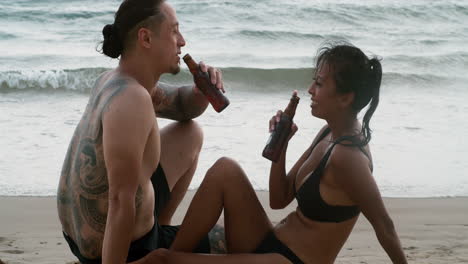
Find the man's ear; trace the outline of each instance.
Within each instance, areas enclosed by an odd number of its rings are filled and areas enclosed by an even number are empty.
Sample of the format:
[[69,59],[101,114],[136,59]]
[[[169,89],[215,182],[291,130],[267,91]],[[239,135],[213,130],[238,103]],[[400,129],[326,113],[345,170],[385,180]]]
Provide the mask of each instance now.
[[139,29],[137,33],[137,41],[139,44],[141,46],[145,48],[149,48],[151,47],[152,37],[150,29],[144,28],[143,27]]

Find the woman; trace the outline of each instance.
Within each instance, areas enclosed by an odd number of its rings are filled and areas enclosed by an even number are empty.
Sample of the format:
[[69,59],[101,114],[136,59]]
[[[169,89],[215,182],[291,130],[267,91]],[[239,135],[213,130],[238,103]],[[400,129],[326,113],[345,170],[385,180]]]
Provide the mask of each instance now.
[[[209,170],[194,198],[170,251],[159,250],[147,257],[149,263],[202,263],[333,263],[356,223],[359,214],[363,213],[372,225],[380,243],[394,263],[407,263],[391,219],[386,210],[376,184],[372,176],[372,158],[368,144],[371,138],[370,120],[378,105],[382,71],[380,61],[375,58],[370,59],[359,49],[349,44],[321,48],[317,57],[315,78],[308,91],[311,96],[311,111],[313,116],[323,119],[328,123],[317,134],[312,143],[287,174],[285,168],[286,145],[279,161],[271,164],[270,181],[270,206],[274,209],[284,208],[296,198],[299,207],[274,227],[269,220],[244,172],[236,162],[227,158],[221,158]],[[215,224],[224,209],[227,251],[233,255],[197,255],[183,252],[191,252],[198,242]],[[358,113],[369,104],[361,124],[357,118]],[[270,121],[270,127],[274,127],[281,114],[281,110]],[[290,138],[297,132],[297,126],[293,123]]]

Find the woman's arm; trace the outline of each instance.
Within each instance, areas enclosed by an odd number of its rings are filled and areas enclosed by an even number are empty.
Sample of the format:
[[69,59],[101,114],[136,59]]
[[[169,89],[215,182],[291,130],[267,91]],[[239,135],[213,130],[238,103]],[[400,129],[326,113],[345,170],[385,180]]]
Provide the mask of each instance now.
[[289,205],[294,198],[295,192],[294,188],[295,184],[296,177],[299,170],[310,155],[312,146],[315,144],[318,139],[318,136],[322,134],[326,127],[325,125],[319,132],[309,148],[304,152],[287,174],[286,175],[285,163],[286,157],[287,143],[277,163],[272,162],[270,173],[269,189],[270,201],[270,207],[273,209],[282,209]]
[[357,148],[337,145],[332,154],[328,165],[335,180],[338,184],[357,205],[373,227],[379,242],[391,259],[393,263],[404,264],[408,262],[403,251],[393,223],[385,207],[376,183],[370,170],[368,158]]
[[305,159],[305,152],[286,176],[285,164],[287,143],[277,163],[272,162],[270,170],[269,190],[270,202],[270,207],[273,209],[282,209],[286,207],[294,198],[294,184],[295,176],[299,167],[301,166]]

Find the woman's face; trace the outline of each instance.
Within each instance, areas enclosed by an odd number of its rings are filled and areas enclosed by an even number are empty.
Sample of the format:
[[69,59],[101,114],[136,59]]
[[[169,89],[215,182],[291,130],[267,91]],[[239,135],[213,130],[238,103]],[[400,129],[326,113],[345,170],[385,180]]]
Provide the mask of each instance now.
[[316,73],[314,80],[308,91],[311,96],[311,111],[312,115],[318,118],[325,119],[329,119],[335,115],[340,113],[341,110],[339,100],[340,96],[341,95],[337,93],[335,81],[333,77],[333,71],[325,61],[319,68]]

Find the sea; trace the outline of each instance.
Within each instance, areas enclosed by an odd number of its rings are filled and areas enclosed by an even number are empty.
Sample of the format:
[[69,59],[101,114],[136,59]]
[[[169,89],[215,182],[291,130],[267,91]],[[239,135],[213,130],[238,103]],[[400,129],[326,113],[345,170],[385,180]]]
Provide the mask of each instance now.
[[[268,138],[268,121],[277,110],[286,107],[293,90],[298,90],[301,98],[295,119],[299,130],[291,140],[287,155],[288,170],[310,144],[315,135],[325,122],[312,116],[307,88],[311,84],[317,50],[326,42],[347,41],[357,46],[370,56],[382,58],[383,71],[380,104],[370,123],[373,133],[371,145],[374,162],[374,176],[383,197],[441,197],[468,196],[468,1],[464,0],[246,0],[168,0],[176,10],[181,30],[187,42],[181,53],[191,53],[194,59],[221,69],[231,106],[219,114],[210,107],[197,120],[204,130],[204,143],[195,175],[189,188],[196,189],[211,165],[222,156],[232,157],[241,164],[256,190],[268,190],[269,161],[261,157],[261,152]],[[104,24],[113,23],[113,16],[121,1],[113,0],[1,0],[0,8],[0,196],[55,196],[63,160],[73,132],[82,115],[95,79],[101,73],[116,66],[119,60],[108,58],[98,52]],[[182,64],[182,71],[177,75],[164,75],[161,81],[178,85],[192,83],[186,66]],[[173,121],[160,119],[160,127]]]

